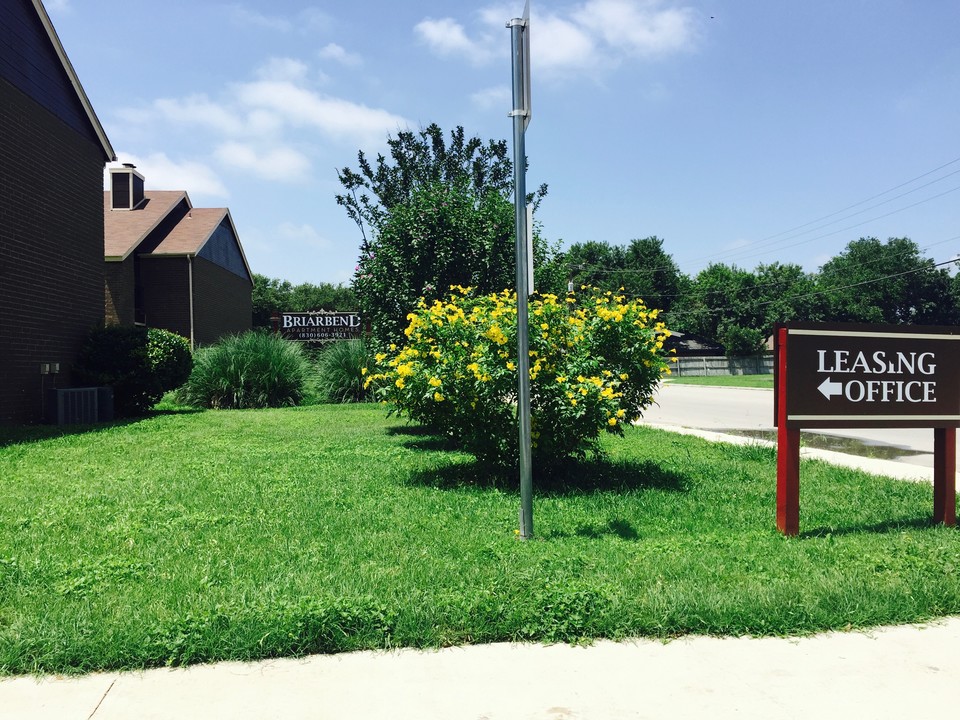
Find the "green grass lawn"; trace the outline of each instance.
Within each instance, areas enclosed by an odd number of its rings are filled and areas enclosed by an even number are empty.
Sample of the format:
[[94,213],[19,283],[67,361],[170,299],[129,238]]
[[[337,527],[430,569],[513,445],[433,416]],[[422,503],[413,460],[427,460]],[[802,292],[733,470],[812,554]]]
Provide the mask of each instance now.
[[402,646],[428,646],[513,640],[562,641],[703,633],[789,634],[921,620],[960,612],[960,531],[931,525],[932,488],[881,478],[812,461],[802,464],[801,537],[787,539],[775,531],[775,450],[723,445],[646,428],[629,428],[625,439],[610,438],[610,462],[577,465],[562,479],[535,478],[535,539],[525,542],[515,539],[519,501],[514,482],[483,475],[469,456],[450,450],[442,440],[385,417],[378,406],[320,406],[301,409],[175,413],[70,435],[49,427],[8,432],[0,441],[0,673],[75,672]]
[[668,382],[679,384],[731,387],[764,388],[773,389],[773,374],[756,374],[753,375],[694,376],[683,376],[671,375]]

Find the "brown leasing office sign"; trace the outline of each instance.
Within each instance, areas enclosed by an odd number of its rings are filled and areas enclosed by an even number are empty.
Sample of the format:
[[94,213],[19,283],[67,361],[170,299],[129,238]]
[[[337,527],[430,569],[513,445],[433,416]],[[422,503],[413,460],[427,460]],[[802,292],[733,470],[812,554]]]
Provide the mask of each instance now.
[[955,523],[956,428],[960,425],[960,328],[846,324],[797,324],[779,325],[776,330],[775,395],[775,424],[778,429],[777,527],[786,534],[797,534],[799,523],[799,437],[801,428],[929,427],[934,429],[934,519],[950,526]]
[[315,311],[311,312],[284,312],[273,315],[274,330],[289,340],[299,342],[324,342],[360,338],[362,333],[362,322],[359,312],[336,312]]

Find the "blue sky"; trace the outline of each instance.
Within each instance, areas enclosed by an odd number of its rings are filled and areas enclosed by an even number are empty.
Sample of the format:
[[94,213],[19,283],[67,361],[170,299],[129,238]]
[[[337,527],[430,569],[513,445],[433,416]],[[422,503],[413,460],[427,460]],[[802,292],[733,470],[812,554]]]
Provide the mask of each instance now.
[[[595,240],[619,244],[656,234],[684,272],[693,274],[715,260],[753,269],[758,263],[795,262],[812,271],[859,236],[909,236],[935,261],[957,256],[960,242],[960,3],[951,0],[585,0],[531,2],[533,117],[526,136],[529,188],[547,182],[551,189],[538,214],[545,237],[565,244]],[[523,12],[522,0],[495,3],[428,0],[331,2],[173,0],[109,2],[46,0],[48,12],[121,161],[136,163],[150,189],[186,189],[197,207],[230,207],[253,271],[295,282],[349,282],[358,256],[360,232],[333,199],[339,188],[335,168],[356,167],[356,151],[381,152],[388,134],[436,122],[446,130],[458,125],[483,138],[511,138],[509,33],[505,22]]]

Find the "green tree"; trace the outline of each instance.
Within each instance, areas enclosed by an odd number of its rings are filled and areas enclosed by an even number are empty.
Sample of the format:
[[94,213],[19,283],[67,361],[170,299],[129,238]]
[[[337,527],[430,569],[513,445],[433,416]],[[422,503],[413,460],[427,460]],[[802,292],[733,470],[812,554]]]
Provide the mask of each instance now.
[[663,248],[663,240],[655,236],[633,240],[626,246],[611,245],[605,242],[574,243],[564,256],[570,278],[577,289],[582,285],[590,285],[617,292],[621,287],[628,296],[640,298],[650,307],[669,311],[688,282],[672,258]]
[[251,324],[255,328],[270,328],[272,313],[288,310],[288,301],[292,288],[291,282],[283,280],[270,278],[263,275],[255,273],[253,277],[252,300],[253,315]]
[[770,335],[777,323],[796,321],[822,321],[824,316],[822,297],[818,294],[817,280],[815,275],[804,272],[800,265],[775,262],[770,264],[761,264],[754,271],[757,281],[757,297],[763,319],[761,328],[766,338]]
[[453,285],[476,287],[481,293],[512,287],[515,281],[514,216],[512,204],[498,193],[490,192],[480,197],[461,185],[446,185],[439,182],[416,189],[408,203],[395,206],[381,231],[360,260],[353,284],[364,316],[370,319],[374,336],[381,344],[400,343],[407,323],[406,317],[415,307],[420,296],[430,301],[445,295]]
[[818,284],[823,295],[826,317],[832,321],[932,325],[957,324],[960,320],[960,309],[954,289],[955,284],[946,268],[936,268],[933,260],[923,257],[916,243],[907,238],[891,238],[885,243],[872,236],[849,242],[844,252],[824,264],[820,269]]
[[[337,202],[346,209],[348,216],[356,222],[366,238],[366,228],[378,233],[389,219],[393,208],[410,202],[418,189],[438,183],[466,187],[476,196],[481,197],[492,191],[508,199],[513,191],[513,169],[505,140],[490,140],[485,143],[477,137],[467,138],[462,125],[451,131],[449,144],[444,140],[443,131],[436,123],[419,132],[403,131],[387,140],[391,159],[380,154],[373,165],[361,150],[358,154],[359,173],[347,167],[338,171],[338,178],[346,192],[336,196]],[[546,193],[546,186],[542,186],[527,197],[537,205]]]
[[762,310],[759,283],[756,274],[735,266],[715,263],[698,273],[668,318],[668,324],[673,329],[694,334],[721,343],[728,355],[752,354],[762,349],[764,337],[763,331],[765,319]]
[[268,329],[272,327],[271,318],[274,313],[286,311],[293,312],[305,312],[315,310],[342,311],[356,311],[359,306],[356,296],[351,287],[326,283],[316,285],[309,283],[293,285],[289,281],[271,278],[258,274],[254,274],[252,297],[253,305],[253,327]]
[[[512,166],[505,141],[481,141],[478,137],[467,138],[462,127],[455,128],[446,142],[441,128],[434,124],[417,133],[406,131],[388,139],[389,158],[381,155],[372,164],[361,151],[358,156],[359,173],[345,167],[337,173],[345,192],[335,198],[364,234],[353,284],[362,313],[371,320],[374,339],[381,345],[402,340],[407,314],[413,310],[420,296],[432,300],[444,295],[452,285],[473,286],[483,293],[515,286],[514,214],[512,200]],[[546,262],[549,250],[536,231],[534,235],[535,265]],[[545,184],[526,198],[536,208],[546,193]]]

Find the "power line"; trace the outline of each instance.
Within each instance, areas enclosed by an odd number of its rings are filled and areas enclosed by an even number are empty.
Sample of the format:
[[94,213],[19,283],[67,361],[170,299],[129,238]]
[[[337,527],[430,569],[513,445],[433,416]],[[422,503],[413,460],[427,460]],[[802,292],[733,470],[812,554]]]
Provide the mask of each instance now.
[[[844,208],[791,228],[746,244],[740,248],[721,255],[712,254],[691,260],[691,264],[696,265],[715,259],[739,256],[743,250],[758,246],[777,245],[769,242],[829,219],[889,194],[960,162],[960,156],[920,175]],[[948,178],[960,172],[956,170],[911,190],[872,206],[817,227],[790,237],[799,237],[805,234],[831,225],[888,203]],[[954,189],[885,214],[828,234],[822,235],[803,242],[808,242],[833,235],[914,207],[919,204],[941,197],[960,188]],[[785,247],[794,247],[801,243]]]
[[[839,291],[872,284],[895,278],[933,270],[939,267],[960,262],[958,258],[938,262],[922,267],[891,274],[868,280],[822,289],[808,293],[770,300],[757,303],[752,307],[759,308],[780,302],[786,302],[813,297]],[[680,311],[669,310],[666,315],[674,316],[678,315],[709,314],[717,314],[725,311],[729,308],[711,308]]]
[[[579,269],[601,274],[647,274],[659,269],[671,269],[670,266],[661,266],[657,268],[635,268],[609,269],[598,266],[584,266],[580,265]],[[890,256],[881,256],[859,263],[858,267],[868,267],[874,264],[885,262],[912,255],[915,249],[911,248]],[[705,296],[709,291],[701,291],[697,293],[656,293],[656,297],[660,299],[695,296]],[[943,244],[960,240],[960,235],[916,248],[918,253]],[[749,288],[742,288],[743,291],[780,285],[787,281],[777,280],[769,282],[752,284]],[[815,274],[803,273],[808,278]],[[750,271],[744,270],[745,273],[752,274]]]
[[[960,186],[955,187],[943,192],[889,212],[831,232],[820,235],[789,245],[781,246],[776,249],[780,250],[787,249],[795,247],[824,238],[833,236],[871,222],[882,219],[960,190]],[[768,250],[745,255],[738,250],[722,257],[728,257],[742,255],[745,257],[752,257],[765,254]],[[846,219],[860,213],[856,213],[841,219]],[[880,206],[878,205],[867,209],[872,209]],[[820,227],[828,227],[831,223]],[[799,237],[799,235],[792,237]]]

